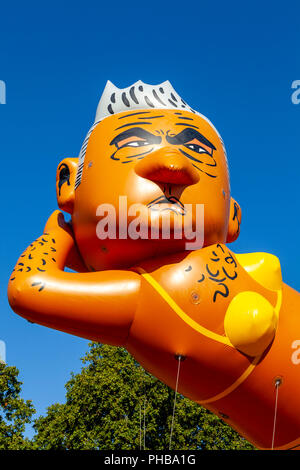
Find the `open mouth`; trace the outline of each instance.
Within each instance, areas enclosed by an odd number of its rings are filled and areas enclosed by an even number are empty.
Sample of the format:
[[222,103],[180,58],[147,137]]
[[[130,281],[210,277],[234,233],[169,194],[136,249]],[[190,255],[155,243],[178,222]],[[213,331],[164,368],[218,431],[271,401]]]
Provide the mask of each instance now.
[[167,197],[163,195],[147,204],[147,206],[150,210],[159,211],[171,211],[177,214],[185,215],[186,213],[184,206],[179,199],[174,196]]

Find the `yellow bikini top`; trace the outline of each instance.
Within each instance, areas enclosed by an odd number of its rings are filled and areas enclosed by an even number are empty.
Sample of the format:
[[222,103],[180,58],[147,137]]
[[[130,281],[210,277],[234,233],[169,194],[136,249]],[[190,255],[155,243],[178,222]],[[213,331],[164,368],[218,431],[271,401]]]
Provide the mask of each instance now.
[[270,290],[275,291],[281,290],[282,286],[282,281],[281,268],[279,259],[275,256],[271,254],[267,253],[248,253],[244,254],[235,254],[236,258],[241,265],[248,273],[251,277],[259,283],[266,288]]

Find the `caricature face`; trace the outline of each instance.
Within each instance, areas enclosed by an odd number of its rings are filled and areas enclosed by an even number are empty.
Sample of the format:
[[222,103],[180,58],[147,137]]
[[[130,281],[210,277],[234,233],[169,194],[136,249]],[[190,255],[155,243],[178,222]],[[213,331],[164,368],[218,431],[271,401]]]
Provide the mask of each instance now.
[[[222,143],[216,132],[204,118],[190,112],[160,109],[125,112],[106,118],[95,127],[88,141],[80,185],[76,188],[72,220],[75,236],[83,258],[91,270],[115,267],[129,267],[146,258],[184,250],[185,239],[175,239],[178,228],[185,220],[189,220],[191,230],[196,230],[196,204],[204,205],[204,245],[226,241],[230,200],[227,165]],[[163,226],[164,219],[168,219],[170,227],[170,240],[163,240],[159,234],[157,239],[123,239],[118,236],[119,219],[125,206],[120,207],[120,196],[126,196],[127,209],[135,203],[141,227],[145,230],[155,219],[160,234]],[[115,206],[117,227],[115,239],[100,240],[97,235],[96,228],[100,220],[98,207],[104,204]],[[127,215],[128,224],[134,217]]]

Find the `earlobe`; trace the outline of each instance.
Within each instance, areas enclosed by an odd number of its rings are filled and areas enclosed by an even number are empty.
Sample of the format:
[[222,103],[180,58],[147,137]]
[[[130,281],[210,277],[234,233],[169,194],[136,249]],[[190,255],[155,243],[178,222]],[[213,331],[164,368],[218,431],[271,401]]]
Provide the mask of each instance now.
[[242,212],[240,207],[238,203],[232,198],[231,197],[230,206],[230,211],[228,228],[227,239],[227,243],[229,243],[235,241],[238,237],[240,232],[240,228]]
[[75,194],[75,180],[77,171],[78,159],[76,158],[67,158],[62,160],[58,166],[56,176],[56,190],[58,205],[60,209],[71,214],[72,214],[73,210]]

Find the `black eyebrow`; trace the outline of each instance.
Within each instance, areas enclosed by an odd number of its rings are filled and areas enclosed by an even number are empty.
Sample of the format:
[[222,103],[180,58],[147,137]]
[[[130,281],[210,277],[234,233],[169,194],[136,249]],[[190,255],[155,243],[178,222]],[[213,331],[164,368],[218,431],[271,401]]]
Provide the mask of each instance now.
[[216,147],[204,136],[199,132],[194,129],[190,128],[186,128],[178,134],[174,136],[167,135],[166,138],[169,143],[173,145],[181,145],[186,143],[195,138],[200,142],[207,146],[213,150],[216,150]]
[[156,136],[152,134],[144,129],[136,127],[135,127],[122,132],[113,139],[110,143],[110,145],[114,145],[118,146],[118,142],[119,142],[127,138],[134,136],[140,137],[146,139],[152,144],[158,144],[162,141],[160,136]]

